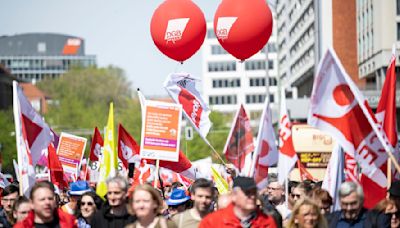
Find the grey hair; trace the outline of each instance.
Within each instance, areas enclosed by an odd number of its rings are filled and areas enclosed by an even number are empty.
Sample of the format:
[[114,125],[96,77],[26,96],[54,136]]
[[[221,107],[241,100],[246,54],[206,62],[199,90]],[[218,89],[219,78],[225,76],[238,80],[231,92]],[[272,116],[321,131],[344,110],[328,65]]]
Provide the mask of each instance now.
[[114,176],[116,177],[111,177],[106,180],[107,187],[110,183],[114,183],[118,184],[118,186],[123,190],[121,191],[127,192],[128,188],[128,182],[125,177],[119,176]]
[[354,192],[356,192],[356,193],[358,197],[361,201],[362,203],[364,200],[364,193],[362,188],[360,185],[353,182],[345,182],[343,183],[342,183],[339,189],[339,197],[342,198],[347,196]]

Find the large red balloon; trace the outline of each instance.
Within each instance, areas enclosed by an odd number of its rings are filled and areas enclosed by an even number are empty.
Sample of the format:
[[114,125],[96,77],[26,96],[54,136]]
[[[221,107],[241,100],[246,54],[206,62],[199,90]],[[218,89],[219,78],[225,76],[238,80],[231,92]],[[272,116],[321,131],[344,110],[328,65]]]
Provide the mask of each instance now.
[[220,44],[225,50],[240,60],[244,60],[259,52],[265,45],[268,41],[272,33],[273,23],[272,14],[265,0],[223,0],[216,11],[214,18],[214,30]]
[[199,49],[203,42],[206,34],[206,24],[203,12],[201,11],[199,7],[190,0],[166,0],[157,8],[153,14],[151,22],[151,35],[154,42],[157,47],[162,53],[171,58],[181,62],[191,57]]

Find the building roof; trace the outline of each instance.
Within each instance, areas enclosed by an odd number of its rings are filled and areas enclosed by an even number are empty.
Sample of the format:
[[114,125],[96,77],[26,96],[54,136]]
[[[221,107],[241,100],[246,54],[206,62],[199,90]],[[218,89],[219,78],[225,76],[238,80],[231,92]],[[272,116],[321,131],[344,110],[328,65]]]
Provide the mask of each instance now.
[[26,97],[30,100],[33,98],[45,98],[45,93],[42,91],[37,87],[34,84],[30,83],[19,83],[20,87],[21,86]]
[[84,48],[84,39],[79,37],[61,34],[47,33],[26,33],[24,34],[19,34],[11,36],[0,36],[0,56],[49,56],[72,55],[76,55],[81,56],[85,55]]

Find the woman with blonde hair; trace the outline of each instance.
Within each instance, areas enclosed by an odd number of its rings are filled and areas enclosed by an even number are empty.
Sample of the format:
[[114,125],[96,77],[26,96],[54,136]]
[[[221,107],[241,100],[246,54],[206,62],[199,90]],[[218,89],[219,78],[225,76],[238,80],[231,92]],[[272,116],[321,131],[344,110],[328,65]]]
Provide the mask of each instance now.
[[126,226],[128,228],[140,228],[144,227],[153,228],[164,228],[169,227],[165,218],[161,215],[161,211],[163,204],[161,197],[158,191],[148,184],[136,186],[131,196],[129,205],[129,209],[134,216],[138,219],[133,223]]
[[300,198],[294,206],[291,217],[288,222],[286,227],[291,228],[327,228],[328,226],[325,217],[321,213],[320,209],[315,202],[308,198]]

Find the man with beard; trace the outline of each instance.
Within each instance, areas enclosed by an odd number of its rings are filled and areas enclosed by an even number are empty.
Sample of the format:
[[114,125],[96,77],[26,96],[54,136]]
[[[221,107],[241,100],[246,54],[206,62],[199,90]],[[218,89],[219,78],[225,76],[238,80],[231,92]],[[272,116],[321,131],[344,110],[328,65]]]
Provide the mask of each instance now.
[[353,182],[345,182],[340,185],[339,191],[339,196],[341,211],[336,211],[329,215],[327,217],[330,228],[337,227],[367,227],[365,228],[374,227],[380,228],[386,227],[390,227],[390,221],[389,217],[382,213],[372,210],[368,210],[363,207],[364,197],[363,190],[361,186]]
[[212,211],[211,205],[213,202],[213,184],[209,181],[203,178],[199,178],[192,184],[191,189],[191,198],[194,204],[193,208],[180,213],[172,217],[172,221],[174,222],[177,227],[182,228],[182,227],[189,228],[197,228],[202,218],[203,218]]
[[76,228],[77,226],[75,217],[64,212],[60,209],[57,209],[53,183],[46,181],[36,182],[34,186],[32,187],[30,195],[33,210],[29,212],[28,216],[23,220],[15,225],[14,227],[17,228],[34,227],[39,228]]

